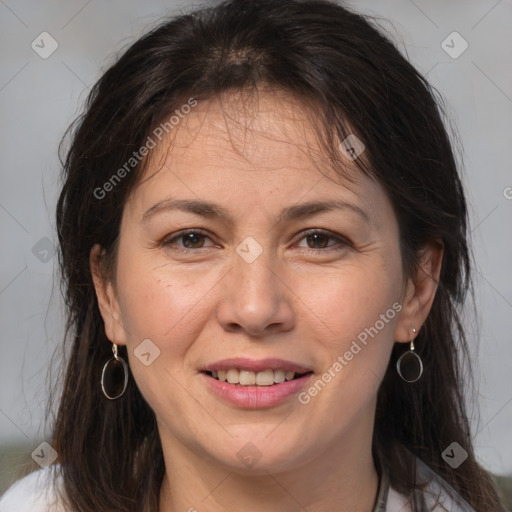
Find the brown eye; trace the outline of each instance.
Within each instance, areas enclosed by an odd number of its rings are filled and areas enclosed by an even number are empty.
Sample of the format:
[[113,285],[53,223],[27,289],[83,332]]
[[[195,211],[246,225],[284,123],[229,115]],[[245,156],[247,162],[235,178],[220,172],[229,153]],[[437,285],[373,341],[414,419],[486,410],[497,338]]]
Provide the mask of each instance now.
[[309,235],[305,238],[309,241],[315,246],[310,248],[324,248],[327,246],[329,237],[324,234],[320,233],[314,233],[316,234]]
[[203,241],[204,244],[204,235],[197,233],[186,233],[188,234],[181,235],[179,238],[183,241],[183,245],[187,248],[198,248],[198,244],[201,247],[203,244],[199,242]]
[[[350,245],[349,241],[343,237],[330,232],[319,230],[311,230],[304,234],[301,240],[306,240],[307,246],[306,248],[315,251],[324,249],[329,250],[340,250],[345,248]],[[329,240],[332,240],[336,243],[329,243]]]
[[205,248],[210,246],[205,246],[205,239],[210,238],[207,234],[197,230],[191,230],[187,231],[183,231],[177,234],[171,238],[166,239],[162,242],[162,246],[165,247],[175,246],[177,250],[185,250],[189,249],[191,250]]

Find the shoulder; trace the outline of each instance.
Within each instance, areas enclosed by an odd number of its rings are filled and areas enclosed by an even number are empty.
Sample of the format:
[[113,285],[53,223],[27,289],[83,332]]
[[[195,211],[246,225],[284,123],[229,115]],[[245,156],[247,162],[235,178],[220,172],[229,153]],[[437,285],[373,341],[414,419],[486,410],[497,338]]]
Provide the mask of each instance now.
[[[64,509],[59,506],[58,499],[55,492],[54,481],[56,466],[50,466],[30,473],[13,484],[0,498],[0,512],[64,512]],[[60,485],[60,478],[57,477],[56,485]]]
[[[414,492],[415,498],[424,504],[426,510],[434,512],[442,512],[446,511],[455,512],[476,512],[453,488],[453,487],[418,458],[416,458],[416,472],[417,482],[419,486]],[[386,512],[410,512],[411,508],[410,503],[410,497],[406,497],[390,487],[388,496]]]
[[452,512],[476,512],[453,488],[449,483],[431,469],[419,459],[417,459],[417,469],[418,481],[425,484],[422,491],[426,504],[436,511],[448,510]]

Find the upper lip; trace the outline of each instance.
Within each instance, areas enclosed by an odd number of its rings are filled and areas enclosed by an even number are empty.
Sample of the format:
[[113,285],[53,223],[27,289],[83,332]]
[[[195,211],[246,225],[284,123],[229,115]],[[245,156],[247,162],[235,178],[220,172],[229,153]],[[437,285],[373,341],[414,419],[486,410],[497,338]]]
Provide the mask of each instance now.
[[267,358],[258,360],[245,358],[228,358],[206,365],[201,371],[211,371],[235,369],[257,372],[263,371],[269,369],[276,370],[281,369],[287,371],[292,371],[300,374],[312,371],[311,369],[300,364],[294,362],[276,358]]

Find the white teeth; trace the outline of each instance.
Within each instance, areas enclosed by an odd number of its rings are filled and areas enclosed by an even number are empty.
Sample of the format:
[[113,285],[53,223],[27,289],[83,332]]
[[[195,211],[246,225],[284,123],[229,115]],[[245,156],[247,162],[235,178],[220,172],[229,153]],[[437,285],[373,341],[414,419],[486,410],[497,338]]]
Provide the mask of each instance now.
[[255,385],[257,380],[254,372],[250,371],[240,371],[240,375],[239,380],[240,385]]
[[258,373],[256,376],[256,384],[260,386],[266,386],[273,385],[274,383],[274,371],[269,369]]
[[261,386],[268,386],[285,382],[291,380],[295,377],[295,372],[281,369],[276,370],[268,369],[257,373],[252,371],[233,369],[225,370],[212,371],[212,376],[222,382],[226,381],[231,384],[238,384],[242,386],[252,386],[256,385]]
[[274,382],[277,383],[281,383],[285,381],[285,371],[283,370],[274,370]]
[[228,383],[234,384],[239,383],[239,371],[236,369],[231,369],[227,370],[227,379]]

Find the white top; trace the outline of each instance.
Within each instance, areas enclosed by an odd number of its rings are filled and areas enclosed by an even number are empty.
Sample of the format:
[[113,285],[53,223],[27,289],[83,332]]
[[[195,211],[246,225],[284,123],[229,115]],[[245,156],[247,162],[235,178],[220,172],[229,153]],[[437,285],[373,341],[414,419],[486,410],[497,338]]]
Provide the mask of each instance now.
[[48,467],[32,472],[16,482],[4,493],[0,500],[0,512],[65,512],[65,510],[58,504],[52,483],[52,471],[56,466],[48,466]]
[[[53,465],[33,472],[18,481],[10,487],[0,499],[0,512],[67,512],[58,502],[52,483],[52,472],[57,466]],[[425,489],[421,492],[428,508],[433,512],[476,512],[455,492],[451,486],[418,459],[418,474],[422,480],[429,482]],[[411,510],[407,497],[399,493],[391,487],[387,488],[387,476],[386,483],[379,491],[378,501],[374,512],[410,512]],[[61,485],[60,475],[57,479],[57,485]]]

